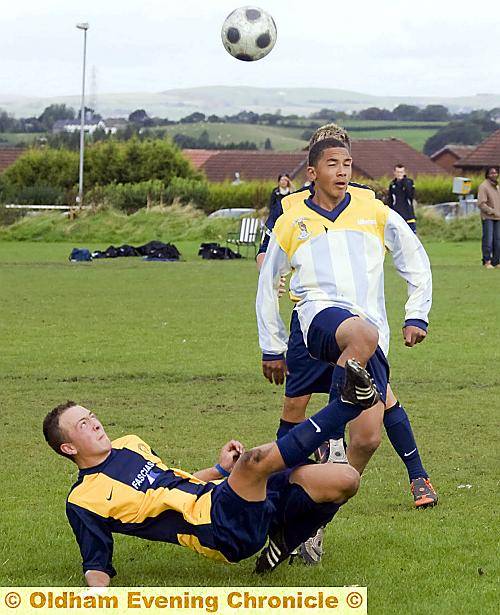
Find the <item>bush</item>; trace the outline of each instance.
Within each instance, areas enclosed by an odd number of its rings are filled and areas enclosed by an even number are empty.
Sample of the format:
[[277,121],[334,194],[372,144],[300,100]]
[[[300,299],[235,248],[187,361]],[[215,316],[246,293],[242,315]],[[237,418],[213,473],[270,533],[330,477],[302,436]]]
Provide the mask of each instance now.
[[87,205],[97,207],[101,206],[110,207],[129,213],[131,213],[145,207],[163,203],[163,195],[165,188],[163,183],[157,179],[133,184],[111,184],[104,186],[98,186],[94,188],[87,193],[86,200]]
[[173,143],[168,139],[148,139],[141,141],[135,137],[125,142],[119,142],[112,140],[95,144],[87,148],[85,161],[86,167],[86,185],[91,187],[113,183],[139,183],[155,179],[168,183],[175,177],[200,179],[201,175],[196,171]]
[[65,204],[66,198],[66,192],[62,189],[47,185],[40,184],[42,185],[25,186],[20,188],[15,196],[15,200],[16,204],[57,205],[61,205]]
[[67,150],[59,149],[44,148],[42,149],[31,149],[22,155],[10,166],[6,169],[2,176],[2,180],[11,192],[18,191],[33,186],[49,186],[62,190],[68,190],[78,182],[78,153]]
[[237,185],[233,185],[228,182],[219,184],[214,183],[209,185],[209,193],[207,203],[203,208],[206,213],[210,213],[219,209],[228,208],[254,208],[258,210],[268,206],[271,192],[275,186],[275,182],[247,182]]
[[203,210],[208,202],[209,190],[209,184],[205,181],[178,177],[174,177],[166,187],[164,195],[165,203],[170,204],[178,200],[181,204],[194,203]]
[[203,210],[207,214],[222,208],[249,208],[262,209],[268,205],[270,194],[274,186],[273,182],[264,183],[258,182],[246,182],[236,186],[229,183],[217,184],[211,184],[203,180],[175,177],[167,184],[159,180],[153,180],[135,183],[115,183],[102,186],[97,186],[88,192],[86,198],[86,203],[95,207],[103,206],[112,207],[130,213],[138,210],[147,206],[164,205],[170,205],[176,202],[182,204],[191,204]]
[[[133,138],[126,142],[109,141],[97,143],[87,147],[85,151],[85,163],[84,186],[87,192],[97,186],[128,184],[141,184],[155,179],[168,185],[176,177],[201,181],[202,176],[190,164],[180,151],[169,139],[159,140],[148,139],[143,141]],[[4,189],[0,191],[8,193],[13,200],[18,200],[19,192],[34,186],[49,186],[60,193],[72,191],[78,182],[79,158],[78,152],[68,150],[46,147],[42,149],[32,149],[21,156],[5,172],[2,177]],[[141,206],[134,204],[141,200],[139,195],[132,195],[130,205],[127,196],[123,193],[119,199],[124,209],[136,209]]]
[[0,205],[0,230],[2,226],[8,226],[15,223],[25,215],[25,213],[23,210],[13,209],[7,209],[4,205]]

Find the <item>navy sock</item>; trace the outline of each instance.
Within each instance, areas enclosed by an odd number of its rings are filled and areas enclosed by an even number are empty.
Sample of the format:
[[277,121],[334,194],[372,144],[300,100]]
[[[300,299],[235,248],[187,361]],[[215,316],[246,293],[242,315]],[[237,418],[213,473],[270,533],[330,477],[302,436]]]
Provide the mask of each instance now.
[[338,433],[339,429],[344,429],[346,424],[355,418],[361,413],[362,409],[359,405],[343,402],[339,397],[317,413],[294,428],[288,434],[276,441],[286,467],[294,467],[299,464],[305,462],[309,455],[313,453],[325,440],[331,438],[333,433]]
[[301,423],[300,422],[298,423],[286,421],[284,419],[280,419],[279,426],[276,435],[277,439],[278,439],[284,436],[292,429],[297,425]]
[[422,463],[409,419],[403,407],[398,403],[384,413],[384,426],[389,439],[393,447],[405,465],[407,469],[410,481],[420,477],[429,478],[425,470]]
[[[339,366],[335,366],[332,376],[332,381],[329,396],[329,402],[333,401],[340,398],[341,392],[344,382],[345,368]],[[345,424],[339,427],[336,431],[331,434],[331,438],[336,440],[345,438]]]
[[283,530],[283,537],[286,545],[291,552],[303,542],[314,535],[320,527],[324,526],[331,521],[339,509],[341,505],[333,502],[317,503],[310,497],[300,485],[296,484],[290,485],[285,504],[279,523]]

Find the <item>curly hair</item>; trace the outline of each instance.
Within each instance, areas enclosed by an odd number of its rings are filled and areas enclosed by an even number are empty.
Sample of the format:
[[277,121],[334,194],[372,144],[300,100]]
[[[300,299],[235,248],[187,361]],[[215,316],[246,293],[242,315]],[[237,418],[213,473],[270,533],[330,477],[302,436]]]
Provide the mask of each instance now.
[[311,149],[316,143],[325,139],[334,139],[342,142],[346,148],[350,150],[351,145],[351,141],[349,136],[345,129],[334,123],[329,123],[318,128],[311,137],[309,143],[309,149]]

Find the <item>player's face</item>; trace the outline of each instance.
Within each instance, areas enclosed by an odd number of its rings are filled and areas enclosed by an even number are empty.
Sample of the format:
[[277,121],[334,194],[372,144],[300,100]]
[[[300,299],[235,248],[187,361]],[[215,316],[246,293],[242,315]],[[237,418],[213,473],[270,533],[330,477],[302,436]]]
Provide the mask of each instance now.
[[399,180],[403,179],[406,173],[406,171],[404,167],[397,167],[394,169],[394,173],[395,179]]
[[[111,449],[111,443],[102,425],[95,415],[90,410],[78,405],[70,408],[61,415],[59,423],[60,427],[67,438],[67,444],[62,445],[64,452],[84,457],[95,456],[109,452]],[[70,446],[68,450],[64,447]]]
[[352,159],[350,153],[346,148],[338,147],[332,147],[323,151],[322,155],[314,167],[308,167],[308,171],[310,176],[320,190],[332,198],[337,200],[344,197],[350,180],[352,175]]

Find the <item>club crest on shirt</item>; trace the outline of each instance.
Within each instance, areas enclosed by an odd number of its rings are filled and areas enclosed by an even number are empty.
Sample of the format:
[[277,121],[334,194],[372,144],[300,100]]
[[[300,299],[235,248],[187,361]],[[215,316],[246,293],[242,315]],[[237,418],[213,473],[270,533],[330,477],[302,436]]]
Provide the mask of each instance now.
[[294,223],[295,224],[299,227],[300,231],[300,233],[298,239],[301,240],[305,240],[309,237],[311,233],[308,230],[304,221],[306,219],[302,217],[295,220]]

